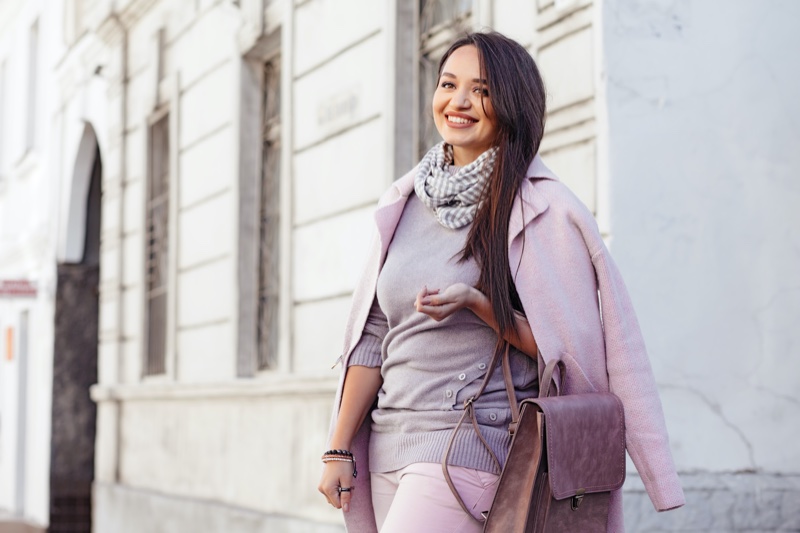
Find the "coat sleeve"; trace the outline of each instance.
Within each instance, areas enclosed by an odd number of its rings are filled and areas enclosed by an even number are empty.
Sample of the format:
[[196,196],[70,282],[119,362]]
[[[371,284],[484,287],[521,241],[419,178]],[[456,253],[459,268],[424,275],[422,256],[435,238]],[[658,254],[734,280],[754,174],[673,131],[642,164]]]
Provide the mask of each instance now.
[[603,245],[592,257],[597,277],[605,339],[606,361],[610,390],[620,398],[624,406],[627,449],[656,510],[663,511],[679,507],[686,503],[672,456],[662,406],[638,322],[629,295],[616,265]]

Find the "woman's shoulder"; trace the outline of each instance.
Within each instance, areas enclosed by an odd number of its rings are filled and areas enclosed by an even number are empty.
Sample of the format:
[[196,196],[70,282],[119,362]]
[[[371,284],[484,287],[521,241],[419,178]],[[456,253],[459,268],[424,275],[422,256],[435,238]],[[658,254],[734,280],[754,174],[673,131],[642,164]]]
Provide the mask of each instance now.
[[559,180],[545,179],[529,178],[529,182],[535,194],[540,195],[548,203],[548,211],[572,219],[588,221],[589,220],[594,221],[593,215],[589,209],[571,189]]
[[539,212],[550,211],[550,218],[587,221],[593,220],[593,215],[582,201],[560,179],[556,173],[547,166],[541,156],[537,154],[530,163],[520,192],[525,200],[535,206],[539,205]]
[[395,201],[399,198],[408,196],[413,191],[414,185],[414,180],[419,165],[417,165],[401,177],[397,179],[384,191],[379,200],[378,207],[381,207]]
[[531,199],[528,203],[539,206],[536,224],[527,225],[528,232],[535,232],[540,231],[550,234],[558,234],[565,238],[568,235],[574,235],[577,241],[582,241],[591,254],[601,247],[602,239],[597,222],[593,214],[589,209],[571,189],[558,179],[552,178],[527,178],[527,196]]
[[591,229],[597,227],[596,221],[593,214],[589,209],[571,189],[551,173],[547,176],[530,176],[526,178],[520,192],[526,202],[538,208],[536,213],[550,224],[572,224]]

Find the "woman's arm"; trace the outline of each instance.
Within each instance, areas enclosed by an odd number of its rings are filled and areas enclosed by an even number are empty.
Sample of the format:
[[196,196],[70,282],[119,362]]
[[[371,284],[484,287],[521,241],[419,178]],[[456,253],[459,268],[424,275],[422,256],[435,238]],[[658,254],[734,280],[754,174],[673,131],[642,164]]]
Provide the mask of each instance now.
[[[423,288],[417,296],[415,306],[417,311],[427,314],[439,322],[459,309],[467,308],[497,332],[498,326],[493,314],[490,300],[481,291],[462,283],[457,283],[443,290]],[[538,348],[528,322],[525,316],[515,312],[516,331],[510,330],[503,339],[527,355],[535,359],[537,358]]]
[[[380,367],[350,366],[347,370],[342,394],[342,398],[336,423],[329,445],[331,449],[338,449],[349,450],[354,436],[363,423],[375,400],[382,383]],[[353,465],[346,462],[333,461],[325,464],[318,488],[335,508],[343,508],[346,513],[349,509],[350,497],[350,492],[338,492],[338,487],[351,487],[353,483]],[[370,475],[366,471],[363,475]]]
[[378,391],[382,384],[382,378],[380,372],[380,367],[350,366],[347,370],[338,417],[330,443],[331,449],[349,449],[352,440],[358,430],[361,426],[375,401]]

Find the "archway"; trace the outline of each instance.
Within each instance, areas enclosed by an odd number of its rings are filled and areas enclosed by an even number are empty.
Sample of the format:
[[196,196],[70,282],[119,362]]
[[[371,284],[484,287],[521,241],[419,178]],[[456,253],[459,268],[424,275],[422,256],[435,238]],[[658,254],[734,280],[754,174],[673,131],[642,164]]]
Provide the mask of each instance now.
[[91,532],[91,494],[94,475],[94,456],[96,425],[96,406],[89,396],[89,388],[97,382],[97,364],[99,305],[98,297],[99,273],[102,163],[94,130],[87,123],[80,143],[72,176],[66,225],[66,251],[57,267],[57,281],[54,338],[50,483],[50,506],[49,533]]

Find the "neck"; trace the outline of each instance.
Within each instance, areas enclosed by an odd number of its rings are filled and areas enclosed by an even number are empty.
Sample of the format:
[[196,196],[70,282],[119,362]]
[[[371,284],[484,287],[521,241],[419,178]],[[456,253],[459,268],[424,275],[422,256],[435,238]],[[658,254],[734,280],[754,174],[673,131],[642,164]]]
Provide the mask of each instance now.
[[464,148],[453,146],[453,165],[460,167],[466,166],[476,160],[480,156],[483,151],[479,151],[471,150]]

